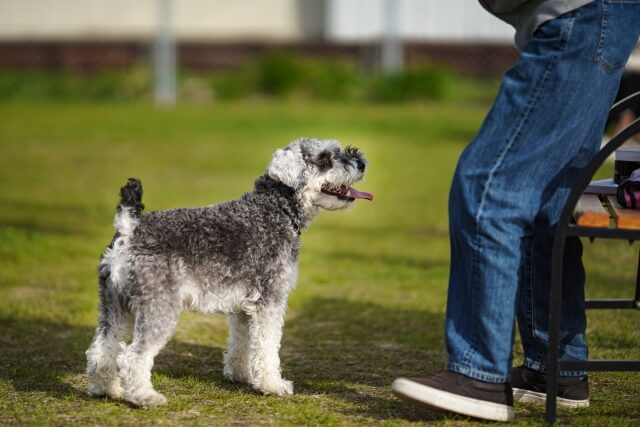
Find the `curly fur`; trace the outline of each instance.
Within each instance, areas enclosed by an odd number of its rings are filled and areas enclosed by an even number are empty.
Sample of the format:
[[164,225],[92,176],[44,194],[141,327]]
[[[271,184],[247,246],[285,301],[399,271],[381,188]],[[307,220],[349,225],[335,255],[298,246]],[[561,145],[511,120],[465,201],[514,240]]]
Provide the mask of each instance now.
[[[151,383],[151,371],[155,357],[173,335],[181,310],[228,314],[230,328],[229,347],[224,356],[224,376],[230,380],[249,384],[260,393],[281,395],[293,393],[293,384],[281,377],[279,351],[288,294],[296,284],[300,232],[307,227],[319,209],[342,209],[352,204],[354,199],[345,195],[335,196],[322,191],[323,185],[348,186],[362,178],[366,163],[360,151],[348,148],[343,152],[337,142],[302,139],[276,151],[265,173],[255,181],[254,191],[232,201],[204,207],[143,213],[142,188],[139,180],[131,178],[120,191],[121,198],[114,222],[116,233],[103,255],[99,267],[100,314],[94,339],[86,353],[91,395],[121,397],[137,406],[153,406],[165,403],[167,398],[155,391]],[[124,342],[132,329],[133,337],[129,345]]]

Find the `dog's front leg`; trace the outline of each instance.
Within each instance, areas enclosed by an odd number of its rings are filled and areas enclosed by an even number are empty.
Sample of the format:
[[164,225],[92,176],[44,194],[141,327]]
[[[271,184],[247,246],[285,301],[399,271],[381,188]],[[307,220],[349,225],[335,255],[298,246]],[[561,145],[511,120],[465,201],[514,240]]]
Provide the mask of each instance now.
[[251,373],[249,363],[250,352],[249,317],[246,313],[231,313],[228,317],[230,330],[228,342],[228,348],[224,355],[224,377],[233,382],[247,383],[251,383]]
[[254,389],[264,394],[286,395],[293,394],[293,383],[281,377],[279,352],[284,322],[284,315],[286,307],[286,299],[257,308],[255,312],[250,315],[249,328],[249,337],[250,351],[249,362],[251,374],[251,384]]

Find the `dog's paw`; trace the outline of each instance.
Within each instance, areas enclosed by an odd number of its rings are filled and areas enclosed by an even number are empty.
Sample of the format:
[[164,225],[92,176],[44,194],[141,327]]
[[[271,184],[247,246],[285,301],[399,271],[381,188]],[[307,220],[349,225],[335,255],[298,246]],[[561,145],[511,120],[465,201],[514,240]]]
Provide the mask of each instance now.
[[167,400],[165,396],[159,393],[154,390],[145,390],[136,392],[131,395],[125,397],[126,400],[135,406],[140,407],[146,408],[153,407],[161,405],[166,404]]
[[106,390],[105,391],[108,396],[114,399],[119,399],[123,397],[124,393],[124,391],[122,387],[118,384],[118,385],[113,386]]
[[223,370],[223,374],[224,378],[231,382],[238,383],[243,383],[247,384],[251,382],[250,375],[236,363],[230,360],[231,361],[225,361],[225,365]]
[[258,386],[254,388],[262,394],[269,395],[278,395],[276,396],[292,395],[294,391],[294,387],[292,382],[284,379],[275,379],[268,381],[264,381]]
[[88,391],[88,395],[92,397],[102,397],[107,396],[114,399],[118,399],[122,398],[124,391],[119,382],[103,387],[97,384],[91,384]]
[[90,397],[93,397],[98,398],[106,396],[106,394],[104,390],[98,385],[94,384],[90,384],[89,388],[87,392]]
[[250,382],[248,378],[245,376],[239,373],[234,371],[228,370],[225,368],[224,372],[223,370],[223,375],[225,379],[231,382],[236,383],[244,383],[246,384]]

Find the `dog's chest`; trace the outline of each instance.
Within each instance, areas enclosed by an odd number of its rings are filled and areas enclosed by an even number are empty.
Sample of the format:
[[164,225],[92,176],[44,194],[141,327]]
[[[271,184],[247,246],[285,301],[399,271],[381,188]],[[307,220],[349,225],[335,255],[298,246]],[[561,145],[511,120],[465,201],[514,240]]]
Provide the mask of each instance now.
[[184,310],[193,311],[207,314],[216,313],[227,313],[251,310],[251,308],[255,303],[259,297],[255,292],[250,292],[247,287],[240,284],[222,286],[215,284],[211,284],[199,282],[192,279],[181,280],[180,289],[180,296]]

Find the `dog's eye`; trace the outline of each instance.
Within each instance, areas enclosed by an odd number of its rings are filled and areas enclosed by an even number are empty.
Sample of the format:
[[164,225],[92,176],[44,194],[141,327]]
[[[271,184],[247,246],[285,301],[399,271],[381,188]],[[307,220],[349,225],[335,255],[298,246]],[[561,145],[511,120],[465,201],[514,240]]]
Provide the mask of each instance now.
[[316,164],[321,170],[325,170],[330,168],[332,167],[332,163],[333,153],[329,151],[324,151],[319,154],[318,155],[316,159]]

